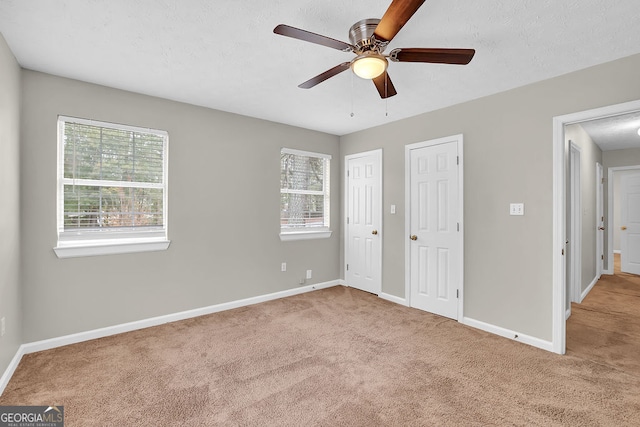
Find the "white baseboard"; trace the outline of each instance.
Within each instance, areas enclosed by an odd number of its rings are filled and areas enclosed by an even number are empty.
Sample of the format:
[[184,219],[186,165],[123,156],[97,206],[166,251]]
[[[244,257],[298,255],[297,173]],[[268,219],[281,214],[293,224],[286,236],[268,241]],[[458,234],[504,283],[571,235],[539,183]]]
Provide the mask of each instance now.
[[131,331],[196,317],[277,299],[338,285],[338,281],[332,281],[311,285],[309,285],[278,292],[200,308],[141,320],[127,323],[59,337],[25,344],[25,354],[36,352],[85,341]]
[[9,381],[17,368],[22,357],[25,354],[24,351],[23,345],[21,345],[5,371],[0,378],[0,396],[1,396]]
[[180,312],[107,327],[58,337],[24,344],[20,346],[16,354],[0,379],[0,395],[1,395],[18,365],[23,355],[86,341],[141,329],[196,317],[273,300],[340,285],[341,280],[334,280],[273,293],[215,305]]
[[[398,297],[394,295],[388,294],[381,291],[378,295],[378,297],[392,302],[398,304],[405,306],[409,306],[406,299],[404,298]],[[346,287],[350,287],[344,280],[340,279],[339,278],[338,283],[338,284]]]
[[472,327],[523,343],[548,351],[553,352],[553,344],[551,341],[547,341],[497,326],[473,319],[464,316],[461,322],[466,325]]
[[593,280],[585,290],[581,293],[580,302],[580,304],[592,289],[598,281],[600,279],[597,277],[596,276]]
[[[0,395],[2,394],[10,379],[17,367],[23,355],[90,340],[141,329],[232,309],[251,305],[339,285],[347,286],[342,279],[330,281],[301,287],[278,292],[186,311],[155,317],[127,323],[34,342],[21,345],[16,354],[0,379]],[[501,336],[521,342],[553,353],[553,343],[473,319],[464,316],[460,323]],[[379,297],[404,306],[408,306],[406,299],[380,292]]]
[[382,292],[380,292],[379,297],[386,300],[405,306],[409,306],[406,299]]

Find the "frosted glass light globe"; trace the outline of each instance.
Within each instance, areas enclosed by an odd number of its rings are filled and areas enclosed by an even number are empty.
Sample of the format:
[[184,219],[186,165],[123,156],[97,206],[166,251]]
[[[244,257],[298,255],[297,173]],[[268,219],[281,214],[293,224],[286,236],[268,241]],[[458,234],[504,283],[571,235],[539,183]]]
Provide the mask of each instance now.
[[356,75],[364,79],[373,79],[385,72],[388,64],[387,60],[382,55],[376,54],[366,54],[358,57],[352,62],[352,69]]

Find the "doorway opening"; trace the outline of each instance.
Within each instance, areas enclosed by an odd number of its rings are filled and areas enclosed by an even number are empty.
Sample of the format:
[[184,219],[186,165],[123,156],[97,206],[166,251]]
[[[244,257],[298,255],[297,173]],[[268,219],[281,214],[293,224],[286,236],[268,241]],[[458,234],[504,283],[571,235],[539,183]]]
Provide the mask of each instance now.
[[640,178],[640,165],[630,165],[632,166],[609,167],[609,191],[609,226],[609,246],[608,260],[612,270],[611,274],[615,274],[615,255],[617,254],[620,269],[620,273],[640,274],[638,259],[640,255],[638,245],[637,228],[635,215],[640,213],[640,207],[635,203],[637,188],[632,188]]
[[[635,144],[627,147],[610,145],[603,149],[599,148],[594,149],[595,156],[587,156],[583,147],[581,166],[582,171],[580,180],[582,184],[580,217],[582,221],[581,246],[582,256],[573,258],[579,263],[581,299],[585,296],[598,279],[600,272],[607,274],[613,273],[613,251],[611,239],[611,208],[600,215],[597,202],[598,190],[597,180],[599,163],[605,172],[600,176],[607,176],[607,169],[618,166],[617,161],[626,162],[632,161],[631,153],[623,150],[636,149],[640,160],[640,137],[637,133],[640,121],[640,100],[561,116],[553,118],[554,135],[553,150],[553,246],[553,351],[563,355],[566,350],[566,325],[567,307],[570,296],[568,286],[575,278],[577,268],[572,269],[569,238],[571,223],[568,215],[570,211],[569,165],[570,155],[567,140],[567,127],[578,124],[581,132],[585,132],[593,143],[602,140],[614,141],[624,139],[628,141],[635,132]],[[602,232],[602,251],[598,254],[598,232]],[[585,174],[585,158],[592,169],[593,173]],[[599,128],[610,137],[605,138],[595,132],[594,128]],[[611,203],[611,198],[607,199],[608,194],[604,194],[604,199],[608,200],[608,204],[603,203],[603,209]],[[616,160],[614,153],[618,152],[623,160]],[[626,138],[615,138],[626,133]],[[586,189],[590,192],[585,196]]]

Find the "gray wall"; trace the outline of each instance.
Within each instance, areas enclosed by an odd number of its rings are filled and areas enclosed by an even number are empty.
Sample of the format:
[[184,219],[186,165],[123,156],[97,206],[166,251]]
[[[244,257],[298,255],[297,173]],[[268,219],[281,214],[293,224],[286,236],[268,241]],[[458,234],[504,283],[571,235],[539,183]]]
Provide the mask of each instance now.
[[[25,302],[24,341],[29,342],[294,288],[307,269],[313,269],[313,277],[307,284],[329,281],[339,277],[340,195],[339,138],[335,136],[108,88],[30,71],[23,71],[22,156],[22,221],[23,286]],[[169,132],[168,225],[171,247],[166,251],[160,252],[67,259],[58,259],[52,249],[56,244],[56,121],[59,114],[165,130]],[[280,150],[282,146],[331,154],[333,158],[331,173],[331,227],[334,233],[330,239],[284,242],[279,241],[279,208]],[[281,262],[288,262],[288,272],[280,273]]]
[[570,140],[580,147],[581,201],[582,215],[581,252],[581,288],[583,292],[596,279],[596,252],[597,248],[596,235],[596,230],[598,226],[596,207],[596,163],[603,164],[602,155],[602,150],[594,143],[590,137],[579,124],[565,126],[565,140]]
[[0,33],[0,195],[1,199],[0,204],[0,317],[6,318],[6,334],[0,338],[0,376],[6,369],[22,341],[22,313],[20,283],[20,247],[19,176],[20,124],[19,120],[20,108],[20,68],[4,39]]
[[[633,100],[640,98],[640,79],[636,78],[640,65],[640,54],[541,82],[341,137],[341,156],[383,147],[384,181],[383,292],[404,298],[404,249],[405,245],[404,220],[404,148],[407,144],[460,133],[464,134],[464,186],[465,255],[464,312],[465,316],[550,341],[552,334],[552,137],[552,118],[557,116]],[[509,202],[525,202],[525,217],[508,216]],[[398,204],[398,215],[389,215],[389,204]]]

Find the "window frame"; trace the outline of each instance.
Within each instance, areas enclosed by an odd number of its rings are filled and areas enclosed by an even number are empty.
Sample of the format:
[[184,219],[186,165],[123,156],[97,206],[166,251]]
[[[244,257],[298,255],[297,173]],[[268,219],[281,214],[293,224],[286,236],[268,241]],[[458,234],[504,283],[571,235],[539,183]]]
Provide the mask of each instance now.
[[[323,189],[321,193],[324,197],[323,216],[323,226],[285,227],[282,226],[282,217],[280,217],[280,231],[279,236],[281,241],[287,241],[329,238],[332,234],[330,227],[330,220],[331,214],[330,209],[331,205],[330,200],[330,178],[331,162],[332,156],[328,154],[307,151],[282,147],[280,151],[280,162],[282,161],[282,154],[290,154],[299,156],[319,158],[323,159]],[[284,193],[314,194],[321,195],[316,192],[311,192],[308,190],[301,190],[297,191],[285,191]],[[280,182],[280,201],[283,193],[282,182]],[[280,175],[282,173],[282,163],[280,163]],[[282,201],[279,203],[282,212]]]
[[[170,244],[168,235],[168,132],[161,130],[147,128],[89,119],[59,115],[57,122],[57,165],[56,220],[57,244],[54,250],[58,258],[65,258],[156,251],[166,250]],[[156,135],[163,138],[162,185],[142,183],[138,185],[134,185],[125,181],[101,180],[89,180],[78,178],[71,178],[77,185],[94,185],[98,183],[102,186],[110,185],[119,187],[142,188],[161,188],[163,192],[162,225],[151,231],[130,229],[126,232],[114,230],[77,230],[64,232],[64,187],[70,179],[64,177],[64,129],[66,123],[74,123],[83,125]]]

